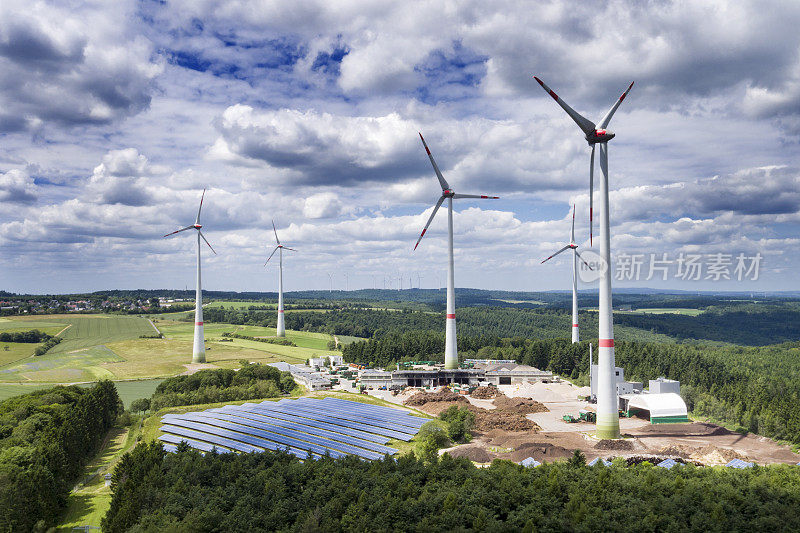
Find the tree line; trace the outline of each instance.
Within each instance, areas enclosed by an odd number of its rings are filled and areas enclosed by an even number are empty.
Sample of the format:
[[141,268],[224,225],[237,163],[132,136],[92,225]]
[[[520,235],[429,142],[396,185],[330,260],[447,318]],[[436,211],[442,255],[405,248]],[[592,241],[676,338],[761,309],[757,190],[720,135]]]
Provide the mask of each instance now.
[[18,332],[4,332],[0,333],[0,342],[25,343],[37,343],[49,340],[53,337],[37,329],[34,330]]
[[54,525],[60,513],[65,509],[67,498],[72,487],[81,474],[87,460],[98,451],[107,432],[123,409],[114,384],[106,379],[89,388],[59,386],[11,398],[0,402],[0,531],[44,531]]
[[167,407],[252,399],[277,397],[292,392],[297,386],[290,373],[282,371],[267,365],[253,364],[242,359],[240,369],[236,371],[229,369],[202,370],[190,375],[185,375],[169,378],[160,383],[150,400],[149,408],[155,411]]
[[528,469],[507,461],[496,461],[488,468],[476,468],[467,458],[454,459],[447,455],[423,460],[411,454],[368,463],[353,457],[300,461],[285,453],[222,454],[197,452],[180,445],[178,454],[165,453],[158,441],[140,445],[122,458],[112,476],[112,502],[102,524],[105,533],[175,531],[556,531],[798,531],[800,525],[800,469],[785,465],[738,470],[681,465],[668,470],[645,463],[630,467],[586,466],[582,458]]

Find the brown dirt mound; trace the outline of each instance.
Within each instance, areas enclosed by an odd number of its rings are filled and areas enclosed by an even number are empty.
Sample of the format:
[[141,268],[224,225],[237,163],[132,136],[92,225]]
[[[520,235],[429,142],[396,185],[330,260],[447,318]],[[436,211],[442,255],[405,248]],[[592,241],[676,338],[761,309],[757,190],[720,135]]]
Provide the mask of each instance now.
[[621,450],[619,451],[633,450],[633,442],[626,440],[617,440],[605,439],[599,441],[594,447],[595,449],[606,450]]
[[416,406],[422,406],[429,403],[436,402],[449,402],[468,403],[468,400],[463,396],[452,392],[447,389],[442,389],[441,391],[434,393],[424,392],[420,392],[412,396],[404,402],[405,405]]
[[670,456],[672,457],[687,458],[689,455],[685,450],[675,445],[669,445],[660,449],[658,453],[662,455]]
[[528,419],[523,415],[512,413],[499,412],[499,410],[488,410],[471,407],[471,409],[475,414],[475,430],[481,432],[485,432],[497,429],[508,431],[537,431],[540,429],[538,425]]
[[563,447],[554,445],[549,443],[535,442],[521,444],[515,451],[511,453],[511,460],[517,462],[521,461],[529,457],[533,457],[537,461],[547,460],[550,461],[558,459],[571,457],[573,452]]
[[494,398],[498,395],[498,391],[496,387],[491,387],[483,386],[475,389],[471,394],[472,398],[482,399],[490,399]]
[[479,463],[487,463],[492,461],[492,457],[485,449],[475,446],[462,446],[446,452],[453,457],[465,457],[470,460]]
[[526,414],[542,412],[547,412],[550,410],[541,403],[529,398],[510,398],[504,394],[500,393],[493,402],[497,410],[501,410],[509,413]]

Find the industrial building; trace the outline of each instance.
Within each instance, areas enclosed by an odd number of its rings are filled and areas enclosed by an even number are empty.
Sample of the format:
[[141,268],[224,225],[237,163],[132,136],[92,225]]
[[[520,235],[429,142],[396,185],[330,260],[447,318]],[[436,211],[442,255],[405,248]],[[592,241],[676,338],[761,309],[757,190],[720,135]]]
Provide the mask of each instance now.
[[447,369],[437,366],[428,366],[395,370],[371,369],[362,371],[359,376],[362,384],[369,388],[416,387],[436,387],[451,384],[477,385],[482,384],[505,385],[553,380],[552,372],[543,371],[530,366],[518,364],[512,361],[499,362],[488,360],[469,360],[474,368]]
[[267,363],[278,370],[290,372],[295,381],[306,387],[309,391],[328,390],[332,389],[332,381],[324,374],[317,372],[312,367],[298,365],[294,365],[283,362]]
[[[640,415],[646,416],[653,424],[668,423],[688,422],[688,410],[680,394],[680,382],[660,377],[654,380],[649,380],[649,391],[644,391],[642,382],[633,382],[625,380],[623,367],[615,367],[615,373],[619,410],[631,416]],[[592,365],[590,396],[591,401],[596,400],[597,384],[597,365]]]

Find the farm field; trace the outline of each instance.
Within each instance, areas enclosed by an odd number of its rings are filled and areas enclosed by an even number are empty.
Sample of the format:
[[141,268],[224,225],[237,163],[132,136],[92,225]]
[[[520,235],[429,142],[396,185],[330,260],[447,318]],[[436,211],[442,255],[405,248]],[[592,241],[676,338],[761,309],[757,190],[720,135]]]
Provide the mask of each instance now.
[[[147,379],[149,380],[119,381],[114,382],[119,395],[127,409],[133,400],[140,398],[151,396],[163,379]],[[54,386],[56,384],[50,383],[0,383],[0,401],[15,396]],[[90,386],[94,383],[85,383],[78,386]]]
[[[148,319],[142,317],[99,315],[53,315],[42,317],[28,317],[0,322],[0,327],[26,330],[47,328],[62,331],[63,341],[46,354],[35,358],[31,356],[37,344],[4,343],[10,346],[7,352],[0,345],[0,382],[31,383],[71,383],[96,381],[100,379],[129,380],[167,377],[185,372],[189,363],[194,327],[192,323],[164,320],[163,314],[153,320],[166,339],[141,339],[139,335],[152,335],[156,332]],[[219,342],[224,332],[235,332],[256,337],[268,337],[276,335],[274,328],[208,323],[205,328],[207,343],[207,361],[209,365],[228,368],[237,368],[241,359],[264,363],[284,360],[293,363],[302,363],[309,358],[328,353],[327,344],[333,338],[329,335],[309,332],[287,332],[287,336],[297,347],[237,339],[230,342]]]
[[213,301],[204,305],[204,307],[211,307],[218,308],[223,307],[227,309],[247,309],[251,306],[277,308],[277,303],[262,301]]

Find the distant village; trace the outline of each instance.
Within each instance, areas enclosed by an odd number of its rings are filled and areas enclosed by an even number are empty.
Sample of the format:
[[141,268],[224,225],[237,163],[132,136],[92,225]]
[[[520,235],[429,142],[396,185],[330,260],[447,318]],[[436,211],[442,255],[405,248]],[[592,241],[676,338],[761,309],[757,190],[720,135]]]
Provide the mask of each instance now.
[[126,314],[157,313],[176,310],[185,304],[191,306],[193,301],[186,299],[151,298],[135,299],[106,299],[98,298],[76,299],[61,299],[50,296],[39,298],[33,298],[27,296],[23,298],[5,298],[0,301],[0,316],[27,314],[87,313],[108,312],[116,312]]

